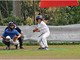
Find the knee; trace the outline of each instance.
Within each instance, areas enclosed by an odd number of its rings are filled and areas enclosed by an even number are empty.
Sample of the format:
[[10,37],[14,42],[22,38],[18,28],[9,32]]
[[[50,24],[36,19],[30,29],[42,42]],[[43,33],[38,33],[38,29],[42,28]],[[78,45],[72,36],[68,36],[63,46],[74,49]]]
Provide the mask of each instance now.
[[42,39],[45,39],[47,37],[43,36],[42,35]]
[[4,40],[1,41],[6,45],[10,44],[11,43]]

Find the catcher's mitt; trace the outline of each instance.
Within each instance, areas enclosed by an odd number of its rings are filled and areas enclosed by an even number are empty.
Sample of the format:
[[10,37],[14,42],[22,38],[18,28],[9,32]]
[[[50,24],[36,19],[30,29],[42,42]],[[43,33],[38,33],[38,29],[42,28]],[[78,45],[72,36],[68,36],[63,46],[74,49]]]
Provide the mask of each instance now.
[[10,42],[10,39],[5,39],[6,42]]
[[6,36],[5,40],[6,42],[10,42],[10,38],[11,40],[10,36]]

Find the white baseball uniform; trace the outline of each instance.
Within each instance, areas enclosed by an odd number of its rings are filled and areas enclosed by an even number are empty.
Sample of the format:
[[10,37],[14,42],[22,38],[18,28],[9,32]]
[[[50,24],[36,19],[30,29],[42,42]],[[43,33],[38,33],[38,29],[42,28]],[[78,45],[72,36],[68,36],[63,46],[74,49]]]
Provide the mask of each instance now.
[[50,34],[49,28],[48,27],[45,22],[41,21],[41,23],[38,23],[37,28],[40,30],[41,34],[39,37],[39,40],[38,41],[41,47],[43,48],[48,47],[47,40],[46,39]]

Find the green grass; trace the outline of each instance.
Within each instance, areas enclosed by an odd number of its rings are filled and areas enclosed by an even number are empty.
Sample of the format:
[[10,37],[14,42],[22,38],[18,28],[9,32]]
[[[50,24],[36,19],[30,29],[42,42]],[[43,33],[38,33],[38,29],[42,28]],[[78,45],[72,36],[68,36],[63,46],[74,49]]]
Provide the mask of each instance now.
[[[37,46],[25,46],[24,45],[25,49],[20,50],[22,49],[16,50],[12,49],[14,50],[5,50],[1,49],[0,52],[0,58],[61,58],[67,59],[70,58],[68,59],[72,58],[70,59],[74,58],[72,59],[77,58],[79,59],[80,57],[80,46],[78,45],[50,45],[52,46],[48,46],[50,47],[49,50],[45,51],[47,50],[40,50],[36,49],[39,47]],[[7,57],[5,57],[5,56],[6,56]]]

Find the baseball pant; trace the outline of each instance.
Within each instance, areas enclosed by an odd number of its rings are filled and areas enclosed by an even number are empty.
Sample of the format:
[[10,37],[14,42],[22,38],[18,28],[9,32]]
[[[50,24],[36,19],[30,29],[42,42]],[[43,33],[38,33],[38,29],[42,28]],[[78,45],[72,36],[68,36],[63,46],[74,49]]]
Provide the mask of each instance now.
[[48,47],[47,40],[46,39],[50,34],[50,32],[45,32],[47,33],[42,33],[39,37],[38,43],[39,41],[40,47],[42,47],[43,48]]
[[24,46],[23,45],[23,40],[21,36],[18,40],[19,40],[20,47]]
[[10,47],[10,42],[6,42],[5,40],[2,40],[3,43],[9,47]]
[[10,44],[17,45],[19,45],[19,41],[17,39],[15,42],[12,40],[9,41],[11,42],[8,42],[4,40],[2,40],[3,43],[9,47],[10,47]]

